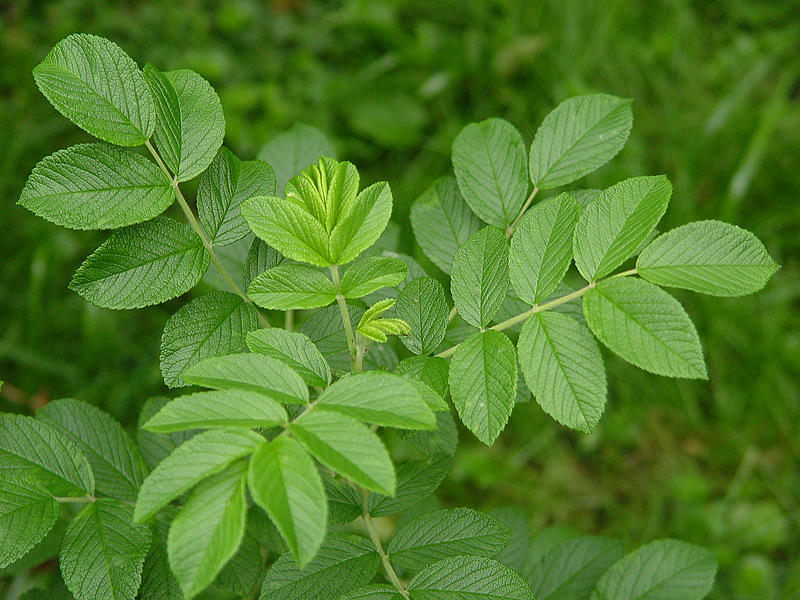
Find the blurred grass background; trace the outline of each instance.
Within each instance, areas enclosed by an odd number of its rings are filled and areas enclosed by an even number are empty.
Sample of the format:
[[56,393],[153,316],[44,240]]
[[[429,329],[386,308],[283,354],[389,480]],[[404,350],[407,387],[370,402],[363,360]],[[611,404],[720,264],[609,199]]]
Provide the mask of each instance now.
[[[800,3],[796,0],[604,0],[418,0],[109,2],[88,0],[35,1],[0,2],[0,378],[9,382],[0,396],[0,410],[26,411],[54,397],[70,396],[92,401],[131,426],[145,398],[163,391],[157,357],[161,328],[180,301],[131,313],[95,309],[66,289],[72,272],[105,234],[68,231],[52,225],[14,205],[30,170],[44,155],[89,138],[55,111],[36,88],[30,73],[54,43],[72,32],[91,32],[114,40],[139,63],[152,62],[162,69],[194,68],[210,81],[220,94],[227,118],[226,144],[243,158],[253,158],[266,140],[300,120],[319,127],[334,140],[341,156],[357,164],[364,184],[385,179],[393,186],[396,222],[405,223],[410,202],[437,177],[450,171],[449,152],[453,138],[464,124],[496,115],[518,125],[528,143],[544,115],[566,96],[598,91],[634,98],[635,123],[629,144],[613,162],[588,178],[585,186],[602,187],[634,175],[666,173],[676,189],[661,229],[704,218],[721,218],[756,232],[783,268],[762,293],[742,299],[714,299],[679,293],[703,338],[711,376],[708,382],[673,381],[648,375],[609,356],[610,400],[600,425],[592,436],[576,435],[553,423],[533,404],[518,405],[508,430],[491,449],[464,434],[453,472],[439,494],[445,503],[489,508],[511,504],[523,507],[534,530],[552,523],[623,538],[629,549],[656,537],[675,537],[709,546],[719,554],[720,572],[713,599],[800,599],[800,156]],[[405,251],[415,253],[406,225],[401,241]]]

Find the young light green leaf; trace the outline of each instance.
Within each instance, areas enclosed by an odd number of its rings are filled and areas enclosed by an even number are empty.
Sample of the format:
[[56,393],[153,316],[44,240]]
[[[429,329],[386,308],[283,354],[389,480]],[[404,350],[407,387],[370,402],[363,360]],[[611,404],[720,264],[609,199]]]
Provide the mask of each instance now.
[[302,264],[291,263],[276,266],[260,274],[253,279],[247,291],[248,296],[258,305],[268,309],[284,310],[317,308],[329,305],[336,300],[336,290],[331,279],[315,267]]
[[77,446],[90,463],[95,479],[96,491],[122,501],[134,501],[146,474],[146,467],[138,448],[119,423],[103,411],[85,402],[71,399],[61,399],[49,403],[37,410],[36,417],[54,426]]
[[428,567],[410,581],[408,588],[413,600],[535,600],[528,585],[510,568],[496,561],[485,558],[457,556],[443,560]]
[[53,494],[59,496],[79,496],[94,493],[94,478],[89,462],[73,442],[64,436],[53,426],[26,416],[4,413],[0,413],[0,458],[5,474],[20,478],[27,478],[36,483],[40,484]]
[[425,254],[433,263],[449,275],[454,255],[460,246],[464,244],[469,237],[481,228],[482,223],[472,212],[462,197],[455,179],[449,176],[438,179],[419,197],[411,204],[410,218],[415,238]]
[[190,180],[206,170],[220,147],[225,133],[225,121],[220,100],[211,85],[196,72],[184,69],[162,73],[149,63],[144,69],[144,75],[154,99],[157,116],[154,138],[163,160],[179,182]]
[[649,372],[672,377],[705,379],[707,374],[700,341],[693,324],[679,302],[655,285],[639,279],[627,278],[614,278],[600,282],[583,296],[583,308],[587,323],[597,338],[611,350],[627,361]]
[[421,515],[398,530],[393,537],[387,550],[392,562],[401,567],[413,570],[420,570],[428,565],[448,557],[458,555],[480,556],[489,558],[494,556],[504,548],[511,536],[510,530],[491,516],[466,508],[460,508],[433,512]]
[[200,238],[185,225],[166,217],[157,217],[152,220],[117,231],[82,263],[68,287],[91,303],[102,308],[123,309],[138,308],[161,303],[181,295],[193,287],[200,279],[208,267],[209,257]]
[[451,275],[451,292],[458,312],[465,321],[477,327],[483,327],[489,323],[504,301],[509,284],[509,245],[504,235],[499,229],[489,226],[472,235],[456,252],[453,261]]
[[459,346],[451,361],[449,375],[452,399],[462,422],[486,445],[491,445],[504,428],[513,409],[517,386],[517,366],[514,346],[505,334],[491,330],[474,333]]
[[341,280],[341,293],[348,299],[360,298],[377,290],[384,287],[393,287],[398,285],[405,279],[407,270],[405,263],[394,257],[366,257],[358,260],[353,263],[345,270]]
[[196,393],[178,397],[170,402],[142,426],[149,431],[164,433],[194,429],[247,428],[265,428],[277,426],[288,421],[288,416],[283,406],[263,394],[239,389],[231,389]]
[[393,197],[387,182],[378,182],[361,191],[355,200],[343,213],[330,235],[330,255],[335,263],[341,265],[347,264],[356,258],[365,250],[374,244],[386,227],[392,212]]
[[432,494],[440,485],[450,470],[451,462],[450,454],[437,453],[424,460],[410,461],[400,466],[397,471],[397,483],[395,495],[391,497],[376,493],[370,493],[367,499],[366,507],[370,515],[374,517],[382,517],[396,514],[414,506]]
[[595,170],[613,158],[623,147],[632,127],[633,119],[631,100],[604,94],[591,94],[566,99],[547,115],[537,131],[531,147],[529,168],[532,181],[539,189],[547,189],[567,184]]
[[262,564],[263,560],[259,544],[247,530],[238,550],[222,569],[214,582],[214,586],[242,598],[249,598],[259,581],[262,571]]
[[387,584],[373,584],[351,591],[343,596],[338,600],[403,600],[403,596],[398,591],[395,587]]
[[52,494],[29,479],[5,476],[0,479],[0,549],[0,569],[3,569],[25,555],[49,533],[59,516],[59,507]]
[[134,523],[140,523],[146,521],[168,503],[181,494],[187,491],[204,479],[221,471],[237,460],[252,453],[265,438],[254,432],[238,429],[226,429],[203,432],[182,443],[150,473],[139,490],[135,508]]
[[133,60],[115,44],[101,37],[85,34],[73,34],[60,41],[32,72],[39,88],[55,108],[74,123],[92,135],[105,141],[124,146],[137,146],[149,139],[155,129],[156,119],[153,99],[142,74]]
[[380,558],[374,546],[367,540],[358,536],[341,533],[330,533],[315,558],[300,571],[288,554],[283,555],[273,564],[264,581],[261,593],[261,600],[323,600],[338,599],[343,594],[368,583],[377,572],[380,562]]
[[241,161],[227,148],[221,147],[208,168],[203,172],[198,184],[197,197],[198,218],[213,244],[217,246],[231,244],[246,236],[251,231],[240,214],[239,207],[242,201],[256,195],[272,196],[275,192],[275,176],[270,165],[261,161]]
[[258,319],[255,309],[237,295],[227,292],[212,292],[191,300],[167,320],[161,339],[160,364],[162,375],[166,384],[170,387],[178,387],[186,385],[181,376],[186,369],[207,358],[238,352],[243,347],[246,334],[258,327]]
[[543,410],[561,423],[573,429],[589,432],[593,430],[603,412],[606,398],[606,379],[602,357],[595,341],[586,325],[567,315],[549,311],[535,314],[527,320],[523,326],[518,343],[519,360],[526,383]]
[[609,274],[631,256],[651,232],[664,214],[670,199],[672,188],[665,175],[640,177],[625,180],[607,189],[584,209],[576,226],[574,237],[574,255],[577,268],[587,281],[594,281]]
[[405,285],[398,296],[395,311],[396,316],[406,322],[411,327],[411,334],[400,339],[404,345],[415,354],[427,355],[434,351],[444,338],[448,322],[448,309],[443,288],[439,282],[429,277],[419,277]]
[[77,229],[115,229],[148,220],[160,214],[170,206],[174,197],[174,192],[166,175],[153,163],[135,152],[100,143],[78,145],[58,151],[38,163],[29,176],[18,203],[38,216],[62,226]]
[[527,161],[525,144],[519,131],[507,121],[495,117],[478,123],[472,123],[463,128],[453,143],[452,158],[456,178],[465,201],[476,215],[489,224],[504,229],[512,223],[524,201],[528,190]]
[[67,526],[61,545],[59,556],[60,569],[66,586],[77,600],[96,600],[100,598],[111,600],[134,600],[140,585],[143,564],[150,545],[151,535],[148,526],[131,524],[132,508],[124,503],[110,499],[97,499],[83,507]]
[[242,269],[242,279],[244,288],[247,288],[255,277],[259,274],[281,263],[283,259],[279,252],[269,246],[259,238],[254,238],[249,249],[244,263]]
[[169,434],[163,434],[146,431],[142,428],[145,423],[168,403],[172,401],[169,397],[151,397],[145,402],[139,415],[136,434],[137,444],[148,468],[152,470],[181,444],[192,437],[197,431],[176,432]]
[[308,388],[299,375],[280,360],[257,354],[234,354],[204,360],[185,371],[183,377],[186,383],[222,390],[237,389],[260,393],[280,403],[303,404],[309,399]]
[[317,410],[337,412],[361,420],[378,425],[403,429],[432,429],[436,423],[434,415],[408,380],[395,374],[378,371],[370,371],[348,375],[331,385],[317,399]]
[[750,232],[720,221],[698,221],[677,228],[657,238],[644,249],[637,260],[637,271],[645,279],[658,285],[682,288],[716,296],[739,296],[759,291],[779,268],[769,255],[760,240]]
[[586,600],[591,594],[601,576],[618,560],[624,555],[623,545],[621,541],[597,536],[583,536],[561,544],[549,552],[531,569],[525,575],[525,579],[530,586],[537,600]]
[[387,451],[380,438],[366,426],[346,416],[334,413],[314,410],[303,414],[289,425],[288,430],[315,458],[335,472],[349,479],[360,486],[387,495],[394,495],[396,485],[394,467]]
[[170,526],[168,538],[168,550],[169,564],[187,600],[195,596],[211,584],[225,565],[237,551],[243,539],[246,521],[247,505],[245,495],[247,465],[246,461],[239,461],[225,470],[207,479],[198,485]]
[[572,242],[574,230],[580,215],[580,204],[566,192],[553,199],[549,199],[536,205],[527,212],[520,221],[511,240],[509,263],[510,280],[519,298],[532,305],[540,303],[554,291],[566,273],[572,258]]
[[317,553],[325,536],[327,519],[327,505],[325,493],[318,471],[311,458],[296,441],[288,437],[279,437],[270,442],[263,442],[254,453],[250,461],[248,476],[249,489],[254,501],[267,513],[280,532],[297,564],[302,570]]
[[277,189],[282,190],[291,178],[297,175],[309,165],[318,161],[321,156],[336,158],[336,153],[331,143],[319,129],[302,123],[297,123],[288,130],[274,137],[263,146],[258,155],[258,159],[266,162],[274,169],[277,182]]
[[298,373],[308,386],[325,387],[331,382],[331,370],[326,360],[307,335],[297,332],[289,332],[285,330],[276,328],[269,328],[250,332],[247,336],[246,343],[251,352],[261,354],[281,361]]
[[707,595],[713,584],[717,566],[713,553],[705,549],[686,543],[675,540],[658,540],[645,545],[616,562],[600,579],[592,595],[590,600],[659,600],[669,598],[679,598],[683,600],[699,600]]

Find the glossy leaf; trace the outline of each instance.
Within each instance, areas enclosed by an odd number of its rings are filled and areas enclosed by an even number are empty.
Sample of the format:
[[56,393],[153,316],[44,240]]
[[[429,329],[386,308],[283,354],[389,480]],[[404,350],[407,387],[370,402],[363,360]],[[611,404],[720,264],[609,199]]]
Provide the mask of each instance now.
[[344,271],[341,281],[341,292],[345,298],[352,299],[360,298],[377,290],[384,287],[393,287],[399,285],[406,276],[407,269],[405,263],[395,257],[365,257],[354,262]]

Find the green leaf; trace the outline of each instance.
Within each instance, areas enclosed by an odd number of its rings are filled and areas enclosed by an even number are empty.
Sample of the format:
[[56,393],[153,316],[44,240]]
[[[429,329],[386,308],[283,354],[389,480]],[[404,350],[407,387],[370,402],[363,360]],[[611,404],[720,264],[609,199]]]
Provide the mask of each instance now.
[[160,214],[172,204],[174,192],[166,175],[153,163],[135,152],[100,143],[78,145],[58,151],[38,163],[29,176],[18,203],[40,217],[62,226],[77,229],[115,229],[148,220]]
[[453,143],[452,158],[456,178],[465,201],[476,215],[489,224],[504,229],[512,223],[523,203],[528,192],[527,161],[525,144],[519,131],[507,121],[495,117],[478,123],[472,123],[463,128]]
[[302,123],[297,123],[288,130],[274,137],[263,146],[258,155],[259,159],[271,165],[275,172],[278,190],[283,190],[288,181],[310,165],[317,162],[321,156],[326,156],[336,158],[336,153],[331,143],[319,129]]
[[356,261],[345,270],[341,280],[341,293],[348,299],[360,298],[377,290],[384,287],[394,287],[398,285],[405,279],[407,271],[406,265],[401,260],[391,257],[366,257]]
[[388,495],[394,495],[396,485],[394,467],[387,451],[379,437],[363,424],[348,417],[334,413],[315,411],[306,412],[288,426],[290,432],[315,458],[338,474],[347,478],[362,487]]
[[537,600],[586,600],[591,594],[600,578],[624,553],[622,541],[596,536],[583,536],[561,544],[546,554],[525,576]]
[[591,94],[571,98],[564,101],[548,114],[537,131],[531,147],[529,168],[532,181],[539,189],[547,189],[567,184],[595,170],[606,163],[622,149],[631,130],[633,119],[631,100],[604,94]]
[[94,493],[94,478],[89,462],[74,443],[53,426],[26,416],[0,413],[0,461],[3,466],[4,474],[20,478],[27,478],[40,484],[53,494],[59,496],[79,496]]
[[380,562],[380,558],[373,545],[367,540],[358,536],[341,533],[330,533],[316,556],[301,572],[289,555],[283,555],[273,564],[264,581],[260,598],[264,600],[319,600],[338,599],[342,594],[366,584],[376,575]]
[[720,221],[698,221],[677,228],[657,238],[644,249],[637,260],[637,271],[645,279],[659,285],[687,289],[715,296],[737,296],[749,294],[760,290],[779,267],[772,259],[759,239],[750,232]]
[[430,566],[413,578],[408,587],[409,592],[414,600],[534,600],[534,596],[526,583],[510,568],[498,562],[485,558],[457,556],[445,559]]
[[518,568],[512,567],[520,573],[526,581],[530,582],[529,573],[534,569],[538,568],[539,564],[549,552],[555,550],[560,546],[581,536],[568,526],[560,525],[551,525],[540,529],[530,540],[526,531],[526,538],[527,554],[523,565]]
[[574,251],[576,266],[587,281],[594,281],[608,275],[634,253],[655,227],[667,208],[672,188],[665,175],[627,179],[607,189],[584,209],[575,228],[574,241]]
[[61,399],[49,403],[37,410],[36,417],[54,426],[79,448],[90,464],[94,474],[96,491],[122,501],[134,500],[146,474],[146,467],[138,448],[119,423],[103,411],[85,402],[71,399]]
[[241,161],[227,148],[221,147],[210,165],[203,173],[199,181],[197,193],[197,205],[199,221],[208,235],[212,243],[218,246],[230,244],[246,236],[250,230],[240,213],[239,207],[242,201],[256,195],[270,196],[275,194],[275,176],[270,166],[262,161]]
[[259,544],[247,531],[236,554],[225,565],[215,580],[215,586],[229,593],[248,599],[258,584],[262,569],[263,560]]
[[403,600],[402,595],[392,586],[385,584],[373,584],[351,591],[343,596],[338,600]]
[[91,303],[102,308],[123,309],[138,308],[161,303],[181,295],[193,287],[200,279],[208,267],[209,257],[200,238],[185,225],[166,217],[157,217],[152,220],[117,231],[82,263],[68,287]]
[[24,478],[9,477],[4,475],[0,480],[0,569],[3,569],[25,555],[49,533],[59,516],[59,506],[52,494],[37,484]]
[[530,526],[526,514],[518,507],[499,507],[491,511],[490,515],[499,521],[511,531],[511,537],[508,543],[498,555],[496,560],[510,567],[516,572],[521,573],[529,552],[530,534]]
[[459,346],[451,360],[449,376],[452,399],[462,422],[486,445],[491,445],[504,428],[513,409],[517,386],[517,366],[514,346],[505,334],[491,330],[474,333]]
[[179,446],[153,470],[141,486],[135,506],[134,523],[140,523],[147,520],[168,503],[181,494],[187,491],[204,479],[218,473],[237,460],[252,453],[259,444],[264,441],[263,437],[253,431],[234,429],[204,431],[186,441]]
[[234,354],[207,359],[193,366],[184,373],[184,380],[189,384],[223,390],[236,389],[260,393],[280,403],[305,404],[309,399],[308,388],[299,375],[281,361],[266,356],[255,354]]
[[348,483],[333,478],[331,474],[322,473],[322,477],[325,488],[328,504],[328,526],[344,525],[351,522],[361,516],[363,510],[361,493]]
[[546,298],[555,290],[567,271],[572,258],[572,242],[574,230],[580,215],[580,204],[568,194],[564,193],[555,198],[544,201],[531,208],[521,219],[511,240],[509,263],[509,272],[511,283],[519,298],[532,305],[537,304]]
[[168,538],[168,549],[169,563],[185,597],[190,599],[212,584],[223,567],[234,555],[242,542],[245,528],[247,507],[245,495],[247,463],[240,461],[225,470],[207,479],[198,485],[170,526]]
[[150,88],[155,104],[157,119],[154,138],[163,160],[179,182],[190,180],[206,170],[220,147],[225,133],[225,121],[220,100],[211,85],[197,73],[187,69],[161,72],[152,65],[147,64],[144,69],[144,76]]
[[698,335],[690,319],[678,301],[655,285],[639,279],[625,278],[614,278],[599,283],[583,296],[583,308],[587,323],[595,335],[604,345],[630,363],[652,373],[673,377],[704,379],[708,376]]
[[85,34],[73,34],[60,41],[34,69],[33,74],[39,88],[55,108],[74,123],[95,137],[121,146],[137,146],[149,139],[155,129],[156,119],[153,99],[142,74],[133,60],[115,44],[101,37]]
[[409,380],[397,375],[380,371],[369,371],[349,375],[339,380],[326,389],[318,398],[316,406],[317,410],[337,412],[364,421],[382,426],[404,429],[432,429],[435,424],[435,417]]
[[302,570],[318,552],[326,533],[327,507],[325,492],[317,469],[312,459],[295,440],[287,437],[279,437],[270,442],[263,442],[253,454],[250,461],[248,476],[249,489],[254,501],[267,513],[280,532],[297,564]]
[[386,298],[369,307],[363,314],[356,327],[357,337],[360,335],[377,342],[386,344],[388,335],[409,335],[411,332],[410,328],[406,322],[400,319],[394,318],[378,318],[384,313],[394,306],[395,302],[394,298]]
[[456,308],[463,319],[470,324],[481,328],[488,324],[503,303],[509,286],[509,245],[504,235],[499,229],[490,226],[482,229],[473,235],[456,252],[453,261],[451,275],[451,291]]
[[288,416],[283,406],[263,394],[239,389],[231,389],[196,393],[179,397],[171,401],[143,425],[146,430],[163,433],[193,429],[246,428],[266,428],[276,426],[288,421]]
[[455,179],[449,176],[438,179],[419,197],[411,204],[410,218],[414,236],[425,254],[432,262],[446,273],[450,273],[453,258],[458,248],[464,244],[469,237],[481,228],[482,223],[472,212],[462,197]]
[[420,570],[428,565],[451,556],[462,555],[493,557],[505,547],[511,536],[510,530],[491,516],[466,508],[458,508],[424,514],[414,519],[396,532],[391,541],[387,551],[393,563],[401,567],[413,570]]
[[227,292],[212,292],[191,300],[167,320],[161,339],[160,366],[165,383],[170,387],[178,387],[186,385],[181,376],[185,370],[204,359],[237,352],[243,347],[247,333],[258,327],[258,318],[254,308],[237,295]]
[[573,429],[591,432],[599,420],[605,405],[607,385],[602,357],[592,334],[586,326],[570,316],[550,311],[535,314],[527,320],[523,326],[518,343],[519,360],[526,383],[543,410],[559,422]]
[[645,545],[616,562],[600,579],[590,600],[659,600],[669,598],[679,598],[683,600],[699,600],[707,595],[712,587],[717,567],[713,553],[697,546],[674,540],[658,540]]
[[152,543],[144,562],[141,585],[139,591],[139,598],[150,600],[184,600],[180,587],[169,566],[167,545],[168,531],[168,524],[164,521],[157,518],[151,527]]
[[152,469],[185,441],[194,435],[197,431],[188,431],[163,434],[146,431],[142,427],[148,420],[172,400],[165,397],[151,397],[145,402],[139,415],[136,434],[137,444],[148,468]]
[[579,189],[575,190],[571,190],[567,193],[578,201],[582,209],[586,208],[591,202],[602,194],[604,190],[598,189]]
[[[338,306],[331,306],[315,312],[299,327],[298,331],[308,336],[333,369],[350,370],[350,361],[346,335]],[[358,323],[363,313],[362,309],[348,305],[347,309],[351,322]]]
[[416,356],[412,356],[401,361],[394,372],[397,374],[421,381],[431,387],[439,396],[443,398],[447,395],[448,387],[449,365],[445,359],[436,357]]
[[367,499],[366,507],[371,517],[383,517],[396,514],[414,506],[432,494],[440,485],[450,470],[451,458],[448,454],[439,453],[433,455],[426,460],[420,460],[410,461],[400,466],[397,471],[397,482],[395,495],[391,497],[375,493],[370,493]]
[[289,332],[285,330],[276,328],[256,330],[249,333],[246,340],[248,348],[255,353],[262,354],[281,361],[298,373],[308,386],[325,387],[331,382],[331,372],[328,363],[307,335],[297,332]]
[[336,264],[344,265],[352,261],[376,242],[386,227],[392,212],[393,197],[387,182],[378,182],[361,191],[355,201],[341,217],[338,223],[331,233],[330,240],[330,248],[331,256]]
[[448,309],[443,288],[439,282],[429,277],[419,277],[405,285],[399,295],[395,307],[396,316],[406,322],[411,327],[411,335],[400,338],[404,345],[415,354],[427,355],[434,351],[443,340],[448,323]]
[[247,288],[255,277],[259,274],[277,265],[283,261],[283,257],[274,249],[270,247],[259,238],[254,238],[248,251],[242,270],[242,277],[244,288]]
[[66,586],[77,600],[96,600],[100,598],[111,600],[134,600],[141,582],[142,567],[152,538],[147,525],[135,525],[131,524],[132,508],[121,502],[110,499],[97,499],[83,507],[67,526],[61,545],[59,556],[60,569]]
[[258,305],[268,309],[284,310],[317,308],[329,305],[336,300],[336,290],[332,281],[316,267],[300,264],[292,263],[278,265],[260,274],[253,279],[247,290],[248,296]]
[[435,429],[428,431],[419,431],[407,438],[410,443],[419,449],[426,455],[430,455],[436,453],[445,453],[454,457],[458,444],[458,433],[454,418],[449,411],[436,412],[437,425]]

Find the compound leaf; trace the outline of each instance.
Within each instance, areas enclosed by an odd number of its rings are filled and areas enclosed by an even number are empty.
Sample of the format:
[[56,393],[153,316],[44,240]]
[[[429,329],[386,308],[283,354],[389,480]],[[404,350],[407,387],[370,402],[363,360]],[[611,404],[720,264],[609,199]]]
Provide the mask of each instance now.
[[539,189],[547,189],[567,184],[595,170],[613,158],[623,147],[631,130],[633,119],[631,100],[604,94],[591,94],[566,99],[546,116],[536,134],[531,147],[529,168],[532,181]]
[[708,377],[698,334],[688,316],[678,301],[656,286],[640,279],[624,278],[613,278],[599,283],[585,294],[583,300],[583,309],[586,320],[593,333],[604,345],[627,361],[649,372],[670,377],[693,378],[703,379]]
[[167,217],[157,217],[152,220],[117,231],[82,263],[68,287],[90,302],[102,308],[123,309],[138,308],[161,303],[181,295],[193,287],[200,279],[208,267],[209,257],[200,238],[185,225]]
[[265,511],[276,526],[287,545],[296,563],[302,570],[317,553],[325,536],[328,510],[324,488],[315,464],[299,443],[288,437],[279,437],[270,442],[263,442],[251,457],[248,474],[248,485],[254,501]]
[[456,308],[465,321],[477,327],[483,327],[489,323],[504,301],[509,284],[509,245],[504,235],[499,229],[489,226],[472,235],[456,252],[453,261],[451,275],[451,291]]
[[645,279],[658,285],[682,288],[716,296],[739,296],[759,291],[779,267],[772,259],[759,239],[750,232],[729,224],[716,221],[698,221],[677,228],[657,238],[644,249],[637,260],[637,271]]
[[59,515],[59,506],[51,493],[29,479],[3,476],[0,480],[0,550],[0,570],[4,568],[22,557],[44,538],[51,530]]
[[575,228],[574,241],[574,251],[576,266],[587,281],[593,281],[608,275],[634,253],[655,227],[667,208],[672,188],[665,175],[638,177],[625,180],[607,189],[584,209]]
[[537,304],[546,298],[555,290],[567,271],[572,258],[572,242],[575,226],[580,216],[581,208],[577,201],[568,194],[564,193],[553,199],[546,200],[534,206],[521,219],[511,240],[509,263],[510,280],[519,298],[532,305]]
[[321,156],[336,158],[336,153],[331,143],[319,129],[302,123],[297,123],[288,130],[274,137],[263,146],[258,155],[258,159],[266,162],[274,169],[278,190],[283,190],[288,181],[312,163],[316,163]]
[[47,157],[35,166],[28,179],[18,202],[36,215],[61,226],[76,229],[115,229],[148,220],[160,214],[171,205],[174,195],[169,179],[155,164],[132,151],[101,143],[73,145]]
[[489,330],[482,332],[476,332],[466,339],[457,349],[451,361],[449,375],[452,399],[461,420],[484,444],[491,445],[504,428],[513,409],[515,402],[518,375],[515,350],[513,345],[506,335],[498,331]]
[[446,273],[450,273],[453,258],[458,248],[464,244],[468,238],[481,228],[482,222],[472,212],[462,197],[455,179],[449,176],[438,179],[419,197],[411,205],[410,218],[415,238],[425,254],[432,262]]
[[591,333],[585,325],[568,315],[549,311],[535,314],[527,320],[523,326],[518,343],[519,360],[526,383],[543,410],[561,423],[571,428],[589,432],[593,430],[603,412],[606,398],[606,378],[601,354]]
[[431,455],[428,459],[411,461],[400,466],[397,471],[397,483],[395,495],[391,497],[376,493],[370,493],[367,499],[366,507],[370,515],[374,517],[383,517],[396,514],[414,506],[432,494],[440,485],[450,470],[451,458],[448,454],[439,453]]
[[278,265],[261,273],[254,278],[247,290],[248,296],[258,305],[268,309],[284,310],[317,308],[329,305],[336,300],[336,290],[332,281],[316,267],[302,264],[290,263]]
[[405,285],[398,296],[395,306],[395,312],[396,316],[406,322],[411,328],[411,334],[400,338],[404,345],[415,354],[427,355],[434,351],[444,338],[448,322],[448,309],[444,291],[440,283],[431,277],[419,277]]
[[442,560],[428,567],[410,581],[408,588],[413,600],[534,600],[534,596],[526,583],[510,568],[494,560],[476,557],[457,556]]
[[528,188],[526,148],[521,135],[515,127],[503,119],[492,118],[478,123],[473,123],[464,127],[453,142],[452,159],[457,182],[465,201],[476,215],[489,224],[504,229],[512,223],[524,201]]
[[134,600],[140,585],[143,564],[150,545],[151,535],[147,525],[132,525],[131,520],[133,509],[124,503],[111,499],[97,499],[83,507],[67,526],[61,545],[59,561],[64,583],[77,600]]
[[391,257],[365,257],[354,262],[344,271],[341,281],[341,292],[345,298],[353,299],[362,297],[384,287],[395,287],[406,278],[407,268],[404,262],[397,258]]
[[74,123],[95,137],[121,146],[137,146],[148,140],[155,129],[156,117],[153,99],[141,72],[133,60],[113,42],[97,36],[86,34],[72,34],[56,44],[40,64],[34,68],[33,75],[39,88],[55,108]]

